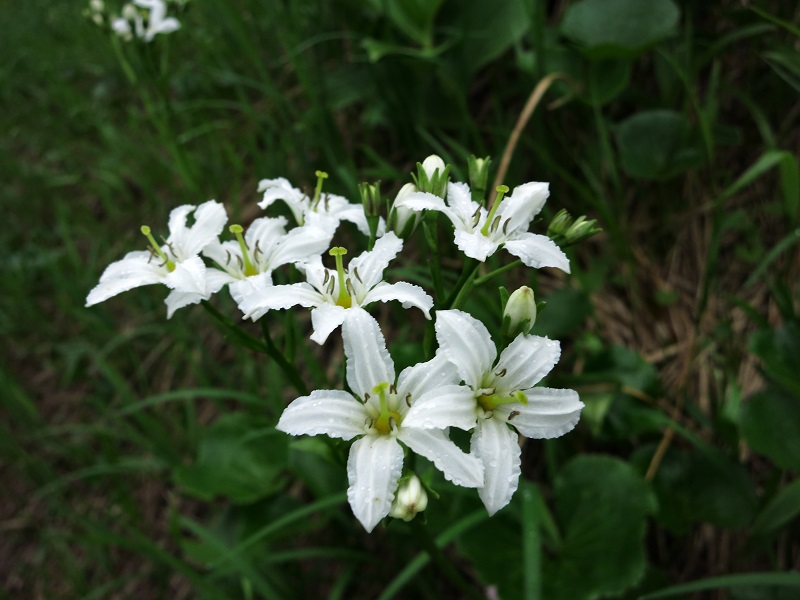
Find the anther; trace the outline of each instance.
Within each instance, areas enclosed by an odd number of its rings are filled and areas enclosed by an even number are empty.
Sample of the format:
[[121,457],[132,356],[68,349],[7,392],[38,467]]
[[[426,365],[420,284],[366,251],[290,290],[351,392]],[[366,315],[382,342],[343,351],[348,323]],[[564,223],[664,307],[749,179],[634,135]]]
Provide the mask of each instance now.
[[474,213],[472,217],[473,220],[472,225],[473,228],[477,226],[480,220],[480,217],[481,207],[479,206]]
[[494,374],[496,375],[494,376],[501,377],[505,376],[507,372],[507,368],[503,368],[502,370]]
[[495,232],[498,228],[501,219],[501,215],[497,215],[493,221],[491,226],[490,229],[491,232]]
[[520,414],[520,411],[511,411],[508,417],[508,421],[510,421],[516,417]]
[[353,271],[356,278],[359,282],[363,284],[363,280],[362,280],[358,271],[358,267],[354,267]]
[[161,267],[166,266],[171,273],[175,268],[175,263],[169,259],[169,258],[160,246],[155,240],[152,234],[149,226],[143,225],[140,229],[141,233],[147,238],[151,245],[150,247],[151,253],[159,256],[164,261]]
[[396,394],[396,388],[394,384],[390,384],[389,388],[389,392],[392,394]]
[[226,266],[230,265],[232,258],[230,251],[226,249]]
[[483,390],[481,395],[486,396],[491,396],[495,394],[495,388],[488,388]]
[[506,235],[507,235],[507,230],[510,223],[510,219],[507,219],[504,223],[502,229],[503,234]]
[[411,393],[407,393],[407,394],[405,397],[405,401],[406,405],[410,408],[412,404],[412,398]]

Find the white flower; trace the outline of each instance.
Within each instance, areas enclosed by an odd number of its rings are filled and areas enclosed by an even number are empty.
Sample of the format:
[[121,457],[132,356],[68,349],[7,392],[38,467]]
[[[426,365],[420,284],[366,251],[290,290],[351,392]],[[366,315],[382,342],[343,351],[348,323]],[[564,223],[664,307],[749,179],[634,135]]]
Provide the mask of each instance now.
[[[318,182],[313,199],[295,187],[285,178],[267,179],[260,180],[257,190],[263,193],[263,199],[258,205],[265,210],[277,200],[283,200],[290,209],[298,225],[303,225],[309,213],[315,213],[335,218],[337,223],[343,220],[354,223],[362,234],[369,236],[370,232],[363,205],[350,203],[347,199],[341,196],[321,192],[322,182],[328,176],[323,172],[317,171]],[[386,228],[385,221],[380,218],[377,235],[382,237]]]
[[429,155],[422,163],[422,167],[426,174],[429,180],[437,176],[441,176],[444,173],[446,166],[442,158],[437,155]]
[[[101,276],[99,284],[89,292],[86,302],[87,308],[125,291],[144,285],[163,283],[173,290],[165,301],[168,308],[168,319],[178,308],[205,300],[222,287],[213,288],[206,276],[206,267],[198,254],[220,234],[227,220],[224,208],[220,203],[212,200],[198,206],[184,205],[171,210],[168,226],[170,233],[164,245],[158,245],[147,227],[143,227],[142,231],[148,238],[151,245],[149,250],[129,252],[124,258],[109,265]],[[187,217],[194,213],[194,225],[187,227]]]
[[416,185],[412,183],[406,183],[398,192],[391,208],[389,220],[391,230],[395,232],[401,237],[406,239],[411,235],[421,219],[422,215],[418,212],[399,204],[401,200],[414,193],[418,192]]
[[517,433],[507,426],[512,425],[523,436],[537,439],[558,437],[572,430],[578,422],[583,404],[574,390],[533,387],[555,366],[560,356],[560,344],[556,341],[534,335],[518,335],[496,360],[496,349],[485,326],[467,313],[457,310],[437,311],[436,332],[439,349],[437,355],[445,356],[455,365],[462,380],[472,389],[477,422],[471,443],[471,452],[483,462],[486,480],[478,492],[490,515],[507,505],[517,488],[520,473],[521,453]]
[[126,18],[118,17],[112,20],[111,25],[112,31],[125,41],[130,41],[133,36],[130,22]]
[[533,234],[527,231],[531,221],[541,210],[549,194],[547,183],[532,182],[516,187],[510,196],[497,198],[490,212],[473,201],[467,184],[450,182],[447,188],[447,202],[432,194],[420,192],[405,197],[397,204],[416,210],[435,210],[445,214],[455,227],[455,243],[462,252],[469,257],[483,262],[501,246],[520,259],[525,265],[536,268],[545,267],[555,267],[569,273],[569,260],[557,245],[546,236]]
[[342,261],[343,248],[334,248],[329,252],[336,257],[337,269],[324,268],[320,257],[313,257],[307,262],[297,266],[305,272],[307,281],[290,285],[260,286],[256,293],[251,294],[239,305],[245,317],[256,320],[270,310],[284,309],[297,305],[313,309],[311,313],[313,332],[311,339],[322,345],[332,331],[342,324],[348,311],[358,307],[364,307],[374,302],[401,301],[404,307],[414,306],[422,310],[428,319],[434,301],[418,286],[405,282],[390,284],[382,281],[383,271],[402,248],[402,241],[392,231],[377,240],[372,251],[365,252],[353,259],[345,271]]
[[[133,21],[136,37],[147,42],[151,42],[156,35],[174,32],[180,28],[180,24],[178,20],[172,17],[166,17],[166,3],[162,0],[133,0],[133,4],[148,11],[145,25],[145,20],[140,12],[135,10],[129,3],[124,6],[122,18],[112,20],[112,29],[123,38],[128,38],[130,34],[130,21]],[[123,22],[127,23],[127,29]]]
[[510,295],[504,308],[503,315],[503,328],[504,334],[511,336],[515,336],[520,333],[529,334],[534,325],[537,315],[537,306],[533,290],[527,286],[521,286]]
[[203,254],[217,263],[221,269],[209,269],[208,276],[214,286],[221,282],[220,287],[228,284],[232,296],[239,305],[248,297],[272,285],[271,271],[283,265],[305,261],[329,248],[337,223],[333,220],[313,215],[304,226],[295,228],[287,233],[285,229],[286,221],[285,217],[271,218],[261,218],[254,220],[243,237],[240,226],[232,224],[231,228],[238,240],[221,242],[214,240],[204,248]]
[[477,459],[461,451],[447,436],[447,427],[469,428],[474,420],[472,392],[463,386],[457,385],[458,375],[455,368],[442,356],[403,370],[395,382],[395,369],[377,322],[365,310],[357,309],[349,313],[343,325],[344,348],[347,360],[346,380],[353,393],[335,390],[319,390],[293,401],[282,414],[276,429],[292,435],[325,435],[346,440],[358,438],[351,447],[347,467],[349,484],[348,500],[356,517],[369,533],[389,513],[402,471],[404,451],[400,441],[411,450],[429,459],[454,484],[467,487],[477,487],[483,484],[483,467]]

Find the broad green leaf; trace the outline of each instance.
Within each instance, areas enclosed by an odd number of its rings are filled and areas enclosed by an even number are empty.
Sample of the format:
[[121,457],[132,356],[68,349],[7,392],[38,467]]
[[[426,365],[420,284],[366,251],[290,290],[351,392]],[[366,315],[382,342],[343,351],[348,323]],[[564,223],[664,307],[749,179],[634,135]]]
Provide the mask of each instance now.
[[522,600],[523,576],[527,566],[522,559],[523,540],[519,523],[507,511],[496,515],[475,527],[460,538],[458,544],[459,552],[469,558],[475,570],[485,586],[496,586],[502,600]]
[[659,179],[671,177],[688,168],[702,164],[702,154],[691,142],[691,129],[685,116],[677,112],[666,110],[653,110],[638,113],[621,122],[616,129],[616,134],[622,168],[629,176],[639,179]]
[[569,288],[560,288],[545,299],[547,303],[540,316],[537,320],[532,331],[535,335],[547,336],[557,340],[565,337],[582,325],[591,312],[591,304],[587,295],[580,290]]
[[750,350],[762,360],[762,366],[767,375],[782,387],[800,397],[800,321],[795,320],[786,323],[781,327],[775,330],[762,330],[755,333],[750,339]]
[[496,0],[492,2],[486,2],[482,0],[460,0],[458,8],[459,22],[458,26],[463,41],[461,45],[463,69],[468,73],[473,73],[502,54],[522,38],[523,34],[529,29],[531,21],[527,8],[527,2],[523,0]]
[[594,58],[634,56],[646,48],[676,33],[680,12],[676,4],[671,0],[583,0],[569,6],[561,25],[561,31],[567,37],[583,46],[588,55]]
[[[728,528],[743,527],[751,521],[757,508],[757,498],[754,484],[745,468],[718,450],[710,446],[702,449],[684,450],[671,447],[661,461],[652,484],[658,500],[658,520],[675,532],[686,533],[695,523],[704,522]],[[643,472],[653,455],[654,447],[650,447],[634,457]]]
[[800,469],[800,406],[800,397],[772,388],[751,396],[743,405],[741,414],[740,425],[743,436],[753,451],[768,457],[780,467],[789,470],[796,470]]
[[389,0],[388,5],[388,13],[393,23],[411,39],[423,46],[430,46],[432,42],[433,22],[443,0]]
[[556,481],[554,497],[555,514],[563,535],[562,545],[543,563],[544,598],[553,599],[587,600],[620,593],[636,584],[643,575],[646,563],[644,552],[645,517],[654,510],[654,498],[641,477],[627,464],[615,458],[603,456],[580,456],[566,466]]
[[250,503],[278,491],[283,485],[283,473],[286,467],[288,440],[286,436],[270,427],[265,420],[252,418],[240,412],[223,416],[204,431],[200,442],[197,460],[193,465],[177,467],[173,474],[175,482],[189,494],[209,501],[220,496],[228,498],[235,503]]
[[764,508],[759,514],[753,524],[753,529],[754,533],[767,533],[775,530],[779,528],[796,517],[800,512],[800,479],[796,479],[780,491]]

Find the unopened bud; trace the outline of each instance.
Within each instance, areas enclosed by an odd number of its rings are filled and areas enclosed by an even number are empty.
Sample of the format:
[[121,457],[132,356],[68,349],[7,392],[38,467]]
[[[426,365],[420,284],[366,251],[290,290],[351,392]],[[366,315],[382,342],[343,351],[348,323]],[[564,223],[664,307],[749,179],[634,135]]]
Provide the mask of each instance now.
[[427,506],[428,500],[427,493],[416,475],[412,474],[411,476],[400,483],[394,501],[390,510],[389,515],[394,518],[402,519],[407,522],[412,520],[418,512],[424,511]]
[[513,338],[520,334],[529,334],[535,323],[537,314],[537,307],[532,289],[526,286],[522,286],[513,292],[509,297],[503,312],[503,330],[506,335]]
[[417,187],[412,183],[406,183],[399,191],[395,198],[390,212],[389,223],[389,229],[397,234],[400,238],[407,239],[414,232],[422,216],[422,213],[398,204],[401,200],[413,193],[418,191]]
[[431,155],[424,160],[423,163],[417,163],[417,173],[411,175],[419,191],[433,194],[442,198],[445,198],[450,168],[438,155]]
[[469,180],[472,200],[485,205],[485,196],[487,188],[489,175],[489,168],[491,161],[490,157],[482,158],[477,158],[472,154],[468,159]]
[[378,181],[373,184],[365,183],[361,183],[358,187],[366,217],[378,217],[380,214],[381,200],[380,185],[380,181]]
[[438,175],[441,175],[444,171],[446,166],[443,160],[437,155],[430,155],[422,162],[422,167],[426,174],[429,181]]
[[547,234],[550,237],[554,239],[558,236],[563,236],[572,223],[573,220],[569,212],[562,208],[555,216],[548,227]]

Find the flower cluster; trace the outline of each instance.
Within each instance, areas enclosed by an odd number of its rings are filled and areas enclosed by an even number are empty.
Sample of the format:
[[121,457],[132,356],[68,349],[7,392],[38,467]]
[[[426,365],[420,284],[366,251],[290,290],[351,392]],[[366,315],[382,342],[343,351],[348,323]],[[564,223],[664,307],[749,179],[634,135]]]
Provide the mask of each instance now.
[[[88,307],[137,286],[162,283],[170,289],[166,302],[168,319],[179,308],[206,300],[226,286],[245,319],[258,320],[271,311],[300,306],[311,310],[312,340],[322,345],[340,326],[346,364],[346,388],[314,391],[292,401],[281,415],[276,429],[292,435],[323,435],[351,442],[347,464],[349,504],[367,532],[388,516],[409,520],[428,505],[427,491],[406,460],[409,453],[424,457],[453,484],[475,489],[491,515],[508,504],[517,488],[521,469],[520,436],[537,439],[559,437],[576,426],[583,405],[575,391],[537,386],[561,358],[559,342],[530,334],[538,313],[532,290],[523,286],[508,298],[502,317],[505,345],[498,346],[481,320],[458,308],[452,296],[433,299],[422,287],[405,281],[386,282],[383,275],[418,226],[422,211],[443,213],[453,226],[453,244],[473,261],[483,262],[502,246],[529,267],[555,267],[569,272],[569,259],[549,237],[527,232],[548,196],[547,183],[526,183],[507,196],[502,185],[493,204],[485,207],[481,193],[474,194],[465,183],[449,182],[449,168],[437,156],[420,163],[413,183],[405,184],[387,210],[387,219],[379,218],[380,193],[378,184],[362,186],[363,206],[321,190],[327,175],[318,171],[315,192],[308,195],[281,178],[260,181],[261,207],[268,210],[277,200],[285,203],[296,224],[281,215],[256,218],[246,230],[236,223],[227,227],[234,239],[219,240],[229,217],[217,201],[178,207],[169,215],[168,236],[158,243],[147,225],[141,228],[149,248],[132,252],[107,268],[85,302]],[[426,360],[397,372],[379,323],[366,309],[375,302],[399,301],[404,308],[417,308],[431,324]],[[346,248],[330,246],[343,221],[368,238],[368,249],[345,264]],[[463,449],[450,439],[451,427],[472,433],[468,450]],[[458,285],[469,284],[475,270]]]
[[125,41],[136,39],[146,42],[151,42],[156,35],[171,33],[180,28],[180,23],[176,18],[167,16],[168,4],[174,4],[181,8],[186,4],[186,0],[136,0],[124,4],[119,14],[113,14],[108,11],[103,0],[91,0],[84,14],[99,26],[108,26],[112,32]]

